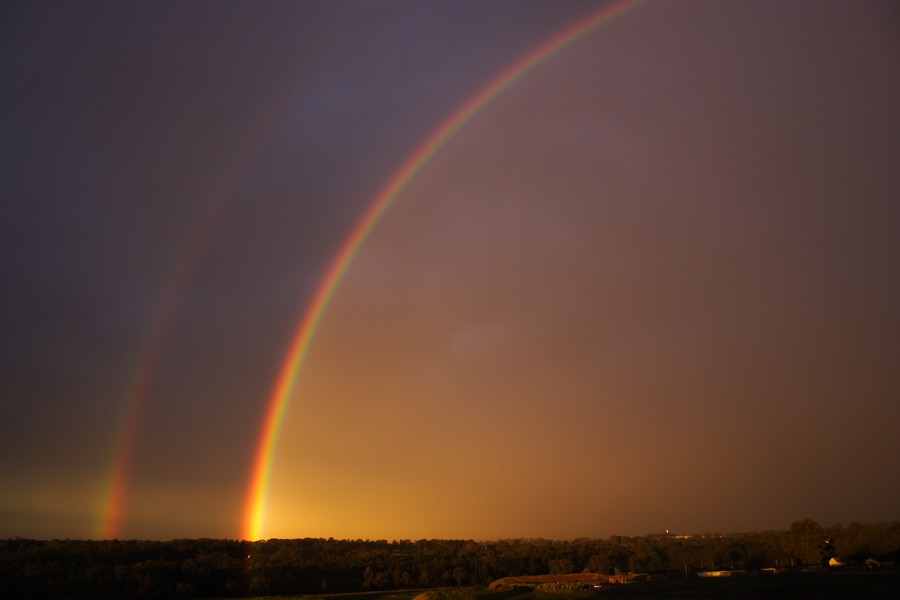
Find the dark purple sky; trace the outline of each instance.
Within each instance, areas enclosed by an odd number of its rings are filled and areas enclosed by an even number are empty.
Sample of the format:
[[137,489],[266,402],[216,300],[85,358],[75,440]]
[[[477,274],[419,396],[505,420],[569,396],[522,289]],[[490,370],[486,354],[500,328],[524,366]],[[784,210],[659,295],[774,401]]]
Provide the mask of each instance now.
[[[830,523],[897,519],[900,502],[900,311],[900,7],[894,2],[659,2],[640,8],[557,55],[480,112],[417,176],[364,246],[325,316],[287,417],[275,464],[267,535],[279,537],[564,537],[781,528],[802,517]],[[499,72],[603,3],[544,0],[516,2],[12,2],[0,6],[0,278],[0,400],[0,536],[95,537],[102,528],[104,495],[118,436],[145,374],[121,532],[122,537],[237,537],[264,409],[294,329],[334,255],[379,190],[436,127]]]

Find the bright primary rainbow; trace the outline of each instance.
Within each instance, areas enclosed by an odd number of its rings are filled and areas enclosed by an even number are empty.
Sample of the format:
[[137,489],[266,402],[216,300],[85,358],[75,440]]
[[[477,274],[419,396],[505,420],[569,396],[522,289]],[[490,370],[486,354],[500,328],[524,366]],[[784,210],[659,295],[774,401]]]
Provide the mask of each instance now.
[[405,162],[374,199],[337,254],[303,316],[290,344],[268,404],[252,469],[252,476],[243,520],[242,537],[248,540],[262,539],[273,460],[284,417],[297,382],[297,378],[323,316],[338,286],[362,246],[382,217],[414,177],[452,137],[488,104],[520,79],[564,49],[605,25],[645,4],[651,0],[623,0],[605,5],[567,29],[549,39],[501,73],[474,95],[437,128]]

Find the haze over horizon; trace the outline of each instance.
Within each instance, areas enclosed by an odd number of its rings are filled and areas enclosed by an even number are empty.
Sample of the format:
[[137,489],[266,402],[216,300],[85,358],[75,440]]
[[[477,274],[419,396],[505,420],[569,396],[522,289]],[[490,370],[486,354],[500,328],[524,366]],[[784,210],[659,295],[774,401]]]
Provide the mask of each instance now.
[[[477,113],[416,175],[361,248],[322,318],[287,411],[274,457],[263,537],[362,539],[564,539],[672,531],[692,533],[784,529],[803,517],[825,524],[900,520],[900,201],[900,4],[886,1],[678,2],[659,0],[637,7],[551,57]],[[2,426],[0,452],[0,538],[239,538],[265,412],[295,331],[335,258],[378,193],[433,132],[489,82],[536,48],[608,3],[551,0],[391,2],[11,2],[0,7],[0,199]],[[121,504],[112,507],[110,481],[122,484]]]

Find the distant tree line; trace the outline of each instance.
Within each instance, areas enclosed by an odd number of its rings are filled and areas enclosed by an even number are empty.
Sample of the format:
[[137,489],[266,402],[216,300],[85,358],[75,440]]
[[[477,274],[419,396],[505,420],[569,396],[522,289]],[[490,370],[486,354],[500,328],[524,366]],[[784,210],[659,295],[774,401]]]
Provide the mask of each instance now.
[[238,597],[254,595],[350,593],[364,591],[461,586],[482,586],[502,577],[577,572],[649,572],[684,577],[704,569],[755,569],[825,564],[834,555],[849,564],[861,564],[865,559],[896,560],[900,557],[900,522],[824,527],[810,519],[794,522],[789,530],[722,535],[712,534],[681,536],[667,534],[560,541],[541,539],[514,539],[486,542],[467,540],[396,540],[273,539],[257,542],[208,539],[187,539],[168,541],[109,541],[8,539],[0,541],[0,598],[94,598],[98,599]]

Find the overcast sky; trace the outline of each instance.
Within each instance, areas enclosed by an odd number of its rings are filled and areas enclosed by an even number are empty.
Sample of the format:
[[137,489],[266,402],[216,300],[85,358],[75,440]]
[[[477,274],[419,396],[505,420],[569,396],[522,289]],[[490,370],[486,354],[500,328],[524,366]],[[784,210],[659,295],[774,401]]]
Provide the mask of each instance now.
[[[416,176],[363,246],[324,317],[291,401],[274,461],[265,537],[406,538],[590,537],[663,531],[720,532],[783,528],[806,516],[826,524],[900,519],[900,121],[900,5],[894,2],[660,1],[636,9],[549,59],[479,112]],[[333,259],[378,192],[435,129],[503,70],[604,4],[589,0],[343,2],[7,2],[0,6],[0,411],[0,536],[90,538],[104,535],[105,495],[118,463],[125,492],[117,538],[238,537],[265,409],[295,329]]]

